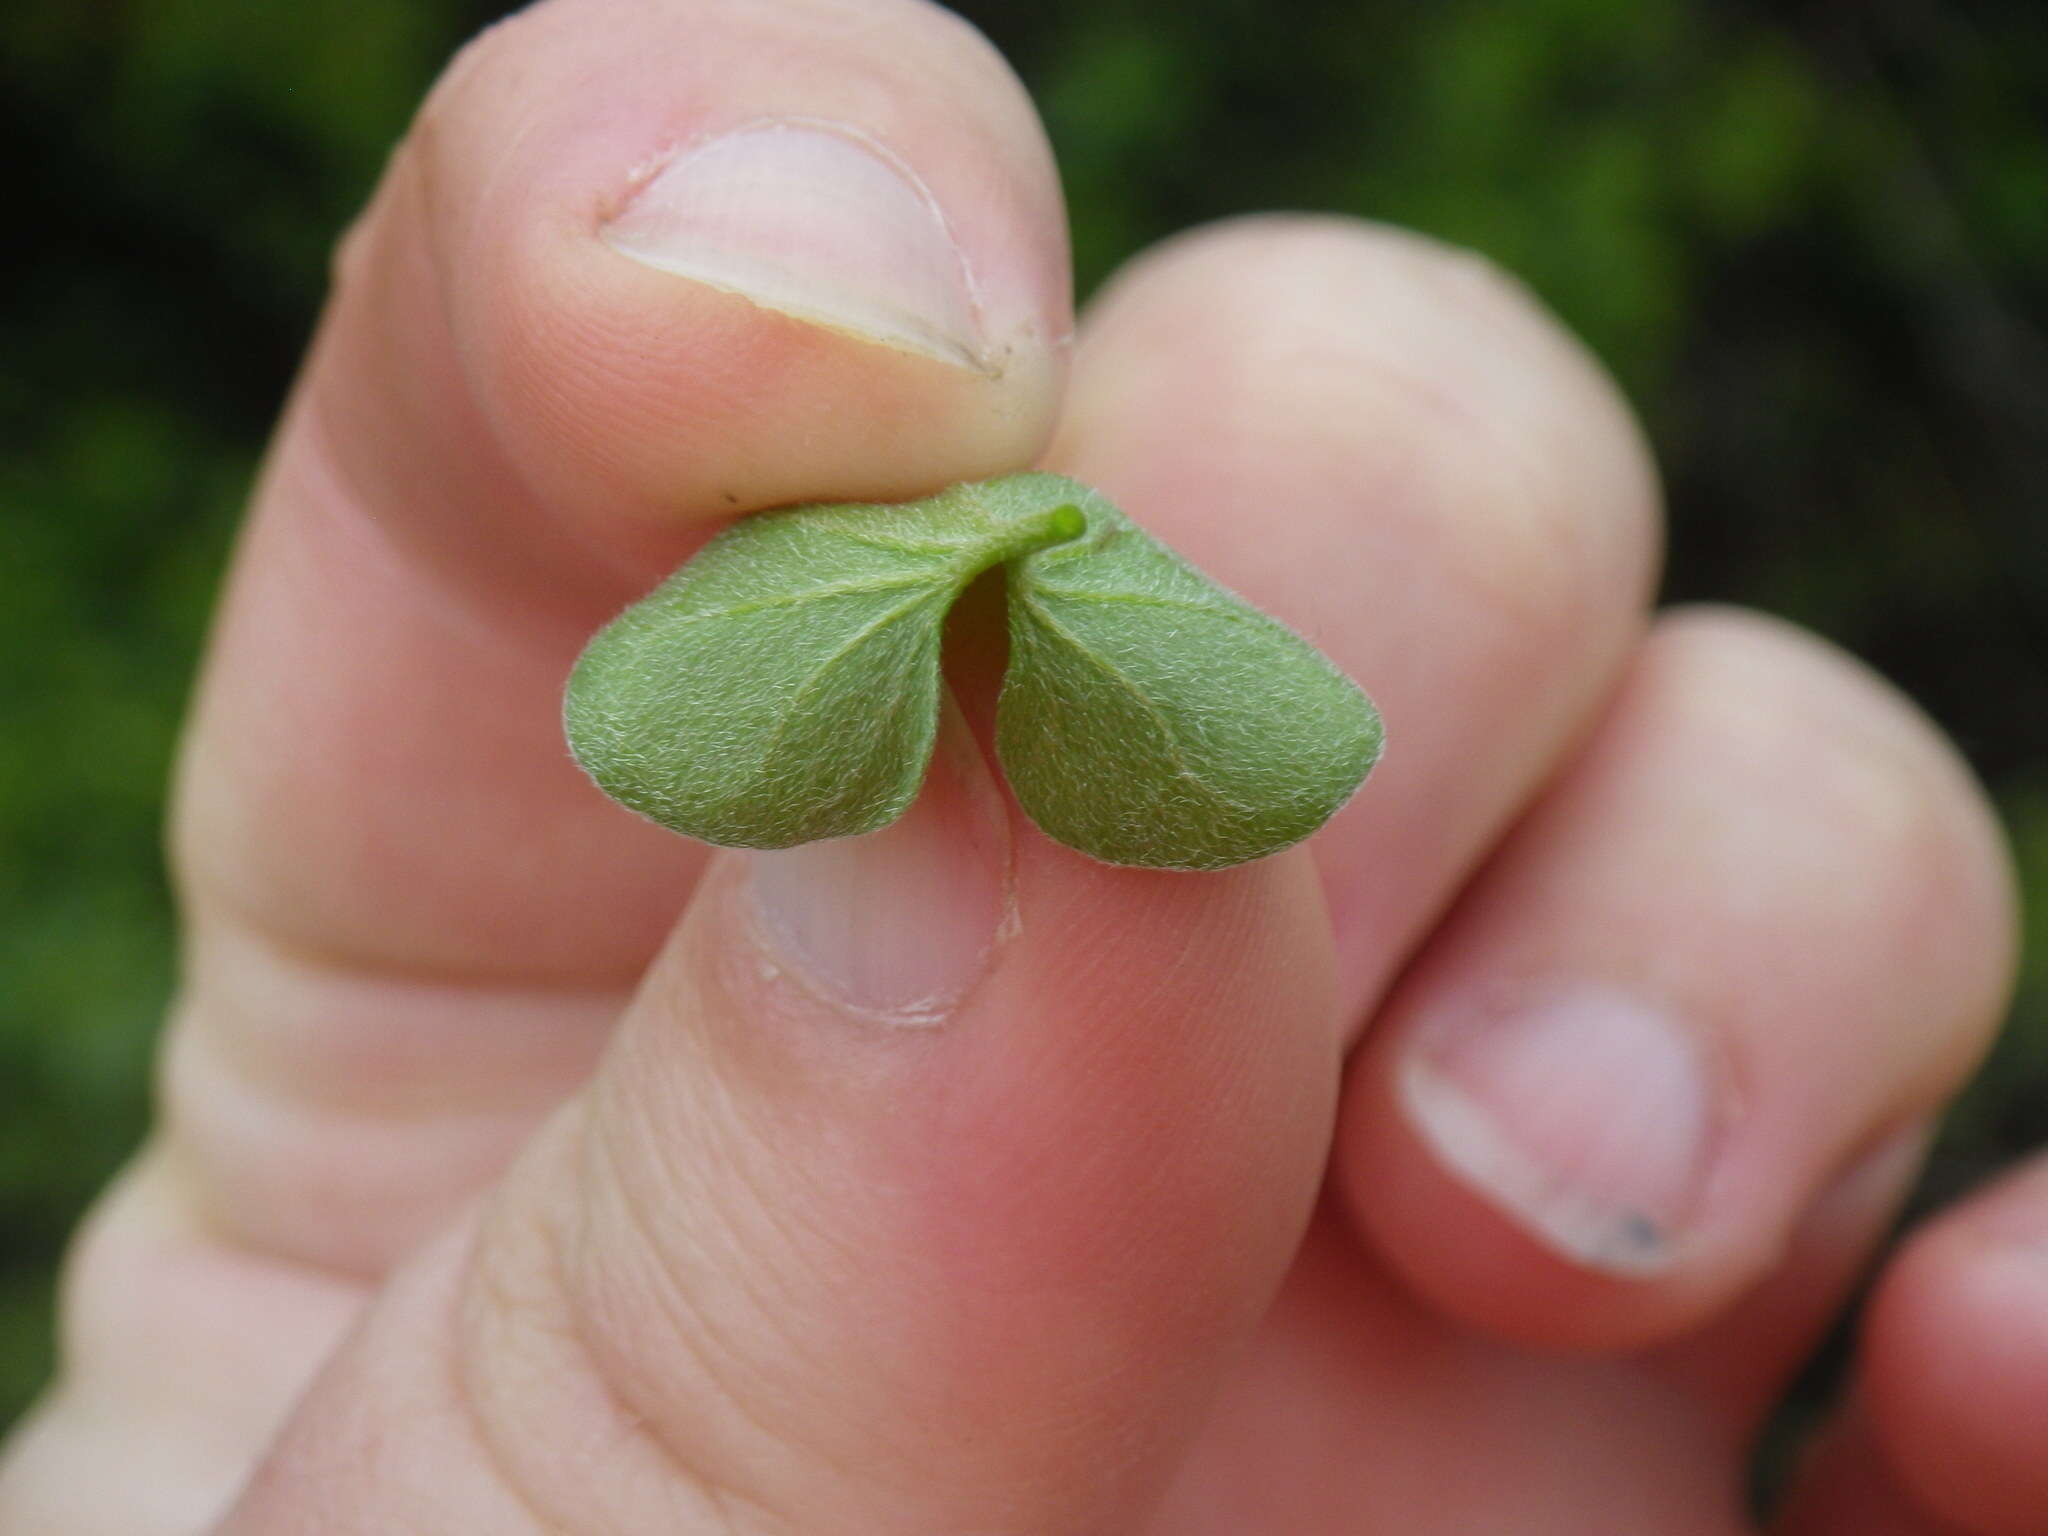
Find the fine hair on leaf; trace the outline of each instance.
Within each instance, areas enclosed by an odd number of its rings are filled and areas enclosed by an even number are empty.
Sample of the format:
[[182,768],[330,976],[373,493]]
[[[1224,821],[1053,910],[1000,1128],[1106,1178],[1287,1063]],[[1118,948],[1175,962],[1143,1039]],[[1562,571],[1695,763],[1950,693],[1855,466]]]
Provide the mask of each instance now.
[[571,677],[564,711],[574,756],[607,794],[666,827],[716,844],[765,849],[877,830],[903,814],[922,786],[936,732],[941,685],[940,640],[947,611],[979,573],[1004,566],[1011,654],[998,705],[997,755],[1023,810],[1050,836],[1107,863],[1209,870],[1264,856],[1307,837],[1352,795],[1378,756],[1382,731],[1374,706],[1346,676],[1298,635],[1210,581],[1091,489],[1056,475],[1025,474],[956,486],[926,500],[896,505],[824,504],[762,514],[737,522],[592,640]]

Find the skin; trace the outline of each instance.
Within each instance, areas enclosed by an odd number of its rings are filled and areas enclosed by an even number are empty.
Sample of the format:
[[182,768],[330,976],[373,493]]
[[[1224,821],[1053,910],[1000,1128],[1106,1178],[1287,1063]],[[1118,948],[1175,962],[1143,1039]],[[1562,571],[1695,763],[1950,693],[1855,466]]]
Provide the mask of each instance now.
[[[983,42],[943,13],[896,0],[553,0],[490,32],[450,69],[338,260],[336,292],[256,496],[188,736],[173,831],[190,941],[152,1139],[82,1232],[67,1277],[63,1373],[0,1469],[0,1527],[33,1532],[1078,1532],[1734,1536],[1747,1443],[1885,1229],[1937,1112],[1984,1049],[2012,968],[2011,884],[1990,815],[1950,746],[1885,684],[1809,635],[1739,611],[1649,612],[1657,551],[1654,475],[1614,390],[1518,287],[1469,257],[1363,223],[1266,218],[1196,232],[1138,260],[1071,339],[1058,187],[1027,100]],[[1304,849],[1214,876],[1106,869],[1037,836],[988,779],[973,658],[912,838],[773,864],[692,846],[625,815],[576,775],[559,743],[559,685],[582,639],[733,513],[800,499],[904,497],[1034,461],[1097,485],[1219,579],[1312,637],[1380,701],[1391,746],[1368,791]],[[1780,1536],[2015,1536],[2047,1530],[2048,1176],[2033,1168],[1931,1223],[1884,1270],[1850,1404],[1797,1480]],[[1432,1148],[1401,1085],[1428,1024],[1486,996],[1656,996],[1735,1086],[1669,1252],[1629,1274],[1559,1246]],[[790,115],[843,123],[916,169],[977,281],[980,365],[921,354],[632,261],[598,237],[653,155],[741,123]],[[881,868],[892,902],[857,933],[830,896]],[[962,873],[963,848],[1004,877],[996,897]]]

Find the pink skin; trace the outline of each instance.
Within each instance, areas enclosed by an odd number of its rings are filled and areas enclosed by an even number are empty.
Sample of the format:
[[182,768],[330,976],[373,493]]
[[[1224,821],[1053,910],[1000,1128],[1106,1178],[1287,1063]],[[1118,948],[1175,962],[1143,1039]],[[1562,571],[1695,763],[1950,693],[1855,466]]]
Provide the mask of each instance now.
[[[551,0],[491,32],[451,68],[342,255],[336,294],[272,452],[216,635],[180,774],[175,840],[190,937],[153,1140],[87,1225],[69,1270],[63,1374],[0,1466],[0,1527],[39,1532],[901,1532],[1735,1536],[1747,1443],[1866,1258],[2002,1006],[2013,960],[2010,876],[1982,798],[1940,735],[1878,680],[1812,638],[1740,612],[1654,615],[1655,479],[1615,391],[1522,292],[1478,261],[1392,230],[1336,220],[1262,219],[1195,233],[1133,263],[1072,332],[1057,181],[1029,103],[968,28],[911,0]],[[1040,837],[988,770],[985,698],[948,717],[931,789],[902,825],[860,843],[712,858],[597,796],[561,749],[558,690],[581,639],[731,515],[797,499],[905,496],[1035,461],[1093,482],[1223,581],[1305,631],[1379,698],[1391,751],[1367,791],[1306,848],[1216,876],[1105,869]],[[1941,1220],[1892,1266],[1870,1319],[1856,1411],[1817,1452],[1784,1518],[1794,1536],[2044,1531],[2048,1182],[2029,1176]]]

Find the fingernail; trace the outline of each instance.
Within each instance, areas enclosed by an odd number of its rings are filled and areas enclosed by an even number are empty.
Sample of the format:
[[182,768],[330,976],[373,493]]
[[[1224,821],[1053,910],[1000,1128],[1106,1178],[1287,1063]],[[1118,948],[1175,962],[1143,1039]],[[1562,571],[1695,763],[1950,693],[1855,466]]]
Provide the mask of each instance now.
[[950,702],[921,797],[899,821],[875,833],[753,855],[752,890],[764,944],[781,966],[818,995],[850,1011],[907,1025],[942,1023],[986,971],[1009,923],[1011,848],[1006,804],[976,743]]
[[648,265],[740,294],[763,306],[893,347],[973,368],[983,367],[983,342],[970,271],[935,200],[911,170],[884,147],[848,126],[803,119],[758,121],[686,149],[642,186],[601,234],[616,250]]
[[1575,988],[1498,1007],[1466,1009],[1423,1023],[1400,1078],[1400,1096],[1412,1121],[1448,1167],[1552,1250],[1591,1269],[1631,1277],[1650,1275],[1672,1264],[1694,1214],[1720,1129],[1721,1099],[1714,1066],[1695,1031],[1664,1009],[1605,988]]

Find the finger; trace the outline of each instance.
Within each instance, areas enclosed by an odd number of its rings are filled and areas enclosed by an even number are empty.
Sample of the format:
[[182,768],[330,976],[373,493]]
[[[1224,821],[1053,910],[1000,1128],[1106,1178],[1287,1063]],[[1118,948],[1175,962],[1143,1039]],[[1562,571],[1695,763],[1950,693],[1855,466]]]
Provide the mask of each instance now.
[[0,1456],[0,1530],[52,1536],[183,1536],[208,1529],[325,1354],[362,1305],[359,1287],[338,1278],[222,1245],[196,1228],[187,1191],[161,1156],[149,1156],[127,1171],[103,1199],[78,1241],[60,1301],[62,1375],[56,1386],[12,1432]]
[[1231,1536],[1272,1530],[1295,1536],[1468,1536],[1477,1531],[1532,1536],[1737,1536],[1750,1531],[1738,1438],[1690,1396],[1621,1360],[1523,1350],[1475,1336],[1421,1302],[1360,1245],[1355,1229],[1333,1204],[1324,1208],[1256,1343],[1233,1371],[1156,1529],[1160,1536]]
[[1238,221],[1179,238],[1133,265],[1089,311],[1051,464],[1097,486],[1218,579],[1301,630],[1374,694],[1387,724],[1388,752],[1362,794],[1313,840],[1335,923],[1346,1007],[1361,1028],[1372,1001],[1476,859],[1529,795],[1605,693],[1642,628],[1657,551],[1654,483],[1637,435],[1609,383],[1528,296],[1476,258],[1392,229],[1333,219],[1269,218]]
[[1859,1390],[1870,1431],[1903,1485],[1927,1511],[1981,1536],[2035,1536],[2048,1527],[2048,1160],[2038,1159],[1919,1231],[1889,1264],[1867,1311],[1861,1340]]
[[1853,1416],[1827,1429],[1802,1460],[1792,1489],[1770,1528],[1778,1536],[1976,1536],[1975,1532],[1941,1522],[1917,1506],[1901,1484],[1862,1420]]
[[[569,765],[559,727],[560,686],[580,641],[729,512],[801,496],[906,494],[1023,464],[1048,430],[1068,301],[1056,180],[1023,92],[972,30],[935,8],[909,2],[552,0],[498,27],[466,52],[435,93],[338,263],[336,290],[256,498],[187,743],[175,834],[190,935],[155,1167],[79,1252],[64,1382],[37,1442],[117,1467],[163,1444],[163,1418],[97,1413],[94,1402],[212,1403],[219,1361],[246,1352],[256,1304],[214,1305],[162,1275],[232,1269],[221,1294],[270,1294],[296,1264],[368,1280],[498,1172],[537,1120],[583,1077],[699,872],[699,852],[607,804]],[[122,1531],[164,1528],[163,1479],[102,1479],[91,1492]],[[258,1353],[302,1367],[327,1347],[340,1310],[266,1336]],[[215,1492],[244,1470],[252,1442],[190,1474]]]
[[1434,1305],[1484,1331],[1528,1344],[1610,1349],[1670,1338],[1696,1327],[1775,1267],[1800,1215],[1855,1150],[1934,1111],[1978,1057],[2007,995],[2013,953],[2010,878],[1993,822],[1965,769],[1924,721],[1869,675],[1795,631],[1754,617],[1701,610],[1662,623],[1595,737],[1499,851],[1413,965],[1351,1076],[1335,1176],[1379,1248]]
[[1920,1120],[1878,1136],[1873,1145],[1858,1148],[1798,1217],[1769,1273],[1705,1325],[1637,1358],[1647,1371],[1713,1411],[1746,1436],[1760,1430],[1795,1375],[1842,1313],[1843,1305],[1878,1253],[1912,1190],[1934,1131],[1931,1121]]
[[[1706,1331],[1651,1356],[1564,1355],[1480,1338],[1419,1299],[1368,1252],[1334,1202],[1326,1203],[1256,1342],[1231,1373],[1156,1527],[1163,1536],[1226,1536],[1270,1527],[1313,1536],[1397,1529],[1409,1536],[1461,1536],[1469,1531],[1686,1536],[1750,1531],[1748,1446],[1785,1362],[1798,1358],[1901,1193],[1922,1138],[1900,1135],[1864,1155],[1804,1216],[1776,1273]],[[1758,1364],[1777,1361],[1765,1383]],[[1865,1536],[1853,1521],[1837,1529]]]
[[1066,286],[1056,188],[1029,105],[985,43],[940,10],[900,1],[555,0],[491,31],[440,84],[343,258],[336,294],[259,496],[189,741],[177,830],[192,936],[188,992],[169,1060],[169,1132],[215,1223],[244,1244],[329,1267],[373,1275],[497,1169],[531,1124],[581,1077],[696,876],[700,853],[604,801],[569,763],[559,725],[561,681],[587,633],[670,565],[708,517],[806,495],[901,495],[1023,463],[1047,429]]
[[956,727],[919,807],[882,834],[716,864],[587,1094],[547,1131],[485,1208],[467,1247],[449,1246],[406,1275],[307,1401],[225,1532],[440,1530],[871,1533],[1129,1530],[1164,1481],[1222,1363],[1270,1301],[1318,1189],[1333,1108],[1338,1045],[1333,963],[1313,865],[1297,852],[1212,876],[1109,869],[1048,842],[1010,809],[974,742]]

